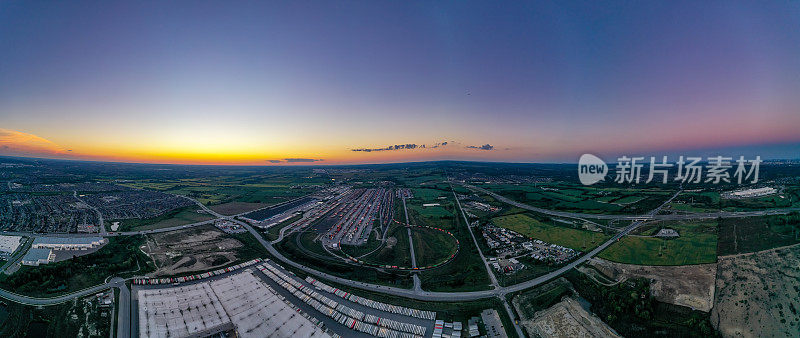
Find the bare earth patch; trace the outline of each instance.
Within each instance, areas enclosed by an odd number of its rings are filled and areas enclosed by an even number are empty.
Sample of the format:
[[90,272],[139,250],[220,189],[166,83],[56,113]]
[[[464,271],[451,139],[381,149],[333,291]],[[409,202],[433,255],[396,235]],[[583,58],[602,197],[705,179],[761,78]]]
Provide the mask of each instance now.
[[522,321],[522,323],[529,335],[535,337],[539,336],[544,337],[621,337],[613,329],[603,322],[595,315],[587,311],[575,300],[566,296],[562,301],[545,310],[540,311],[531,319]]
[[641,277],[651,281],[651,293],[656,300],[663,302],[687,307],[706,312],[710,311],[713,305],[715,289],[715,276],[717,272],[717,264],[707,264],[676,266],[646,266],[616,263],[597,258],[590,260],[591,265],[607,276],[617,280]]
[[244,245],[238,240],[230,237],[212,226],[203,226],[198,228],[148,235],[146,243],[142,248],[145,253],[152,258],[158,268],[152,276],[164,276],[181,274],[212,269],[230,264],[237,260],[236,251]]
[[798,336],[800,332],[800,244],[791,247],[754,253],[719,258],[716,284],[717,292],[714,308],[711,317],[712,324],[726,337],[749,337]]

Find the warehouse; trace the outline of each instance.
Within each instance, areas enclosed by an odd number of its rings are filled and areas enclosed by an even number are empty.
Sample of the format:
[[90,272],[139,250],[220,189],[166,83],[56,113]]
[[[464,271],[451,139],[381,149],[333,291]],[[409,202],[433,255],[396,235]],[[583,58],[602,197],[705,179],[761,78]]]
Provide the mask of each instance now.
[[7,257],[17,250],[21,243],[23,237],[17,236],[12,236],[0,235],[0,257]]
[[47,264],[54,261],[55,255],[52,249],[36,248],[31,248],[23,257],[21,261],[23,265],[35,266],[39,266],[41,264]]
[[87,250],[101,246],[107,242],[106,238],[98,237],[36,237],[32,245],[32,248],[43,249],[45,248],[57,250]]
[[276,294],[274,290],[255,277],[251,272],[247,271],[222,279],[172,288],[143,290],[138,290],[139,306],[139,331],[142,336],[153,337],[208,336],[235,328],[239,337],[297,336],[308,337],[331,337],[326,331],[316,325],[314,319],[299,311]]

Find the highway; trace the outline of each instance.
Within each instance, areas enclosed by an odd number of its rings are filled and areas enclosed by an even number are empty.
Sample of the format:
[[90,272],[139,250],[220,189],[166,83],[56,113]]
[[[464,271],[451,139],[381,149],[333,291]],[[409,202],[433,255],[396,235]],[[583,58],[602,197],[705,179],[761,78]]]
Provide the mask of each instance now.
[[124,287],[124,280],[120,278],[113,279],[107,283],[101,284],[78,291],[60,296],[48,298],[40,298],[21,295],[0,289],[0,297],[21,304],[39,306],[53,305],[63,303],[78,298],[94,294],[113,287],[117,288],[121,286]]
[[[427,301],[442,301],[449,302],[466,301],[496,297],[501,298],[513,321],[513,312],[505,300],[505,295],[537,286],[553,279],[587,261],[615,242],[635,229],[647,220],[653,219],[661,209],[675,198],[682,191],[678,191],[658,207],[645,215],[635,216],[634,221],[611,238],[594,249],[561,268],[542,276],[517,284],[505,287],[500,287],[481,251],[479,252],[492,281],[494,288],[490,290],[463,292],[429,292],[417,287],[413,289],[404,289],[355,281],[331,275],[305,266],[290,260],[280,253],[251,226],[234,218],[236,216],[227,216],[217,213],[194,199],[187,197],[216,219],[225,219],[244,226],[268,252],[283,264],[299,269],[317,277],[350,287],[395,296]],[[109,282],[65,295],[49,298],[38,298],[21,295],[0,289],[0,297],[22,304],[33,305],[50,305],[62,303],[73,299],[93,294],[109,288],[120,288],[120,310],[117,330],[121,337],[126,337],[125,332],[130,333],[131,306],[125,303],[130,301],[130,293],[121,278],[113,278]],[[480,188],[472,187],[477,190],[486,192],[503,202],[526,209],[561,217],[576,217],[599,216],[585,214],[557,212],[533,207],[510,200]],[[211,223],[215,220],[201,222],[167,228],[142,231],[111,233],[107,236],[133,235],[173,231]],[[466,217],[456,195],[456,201],[466,222]],[[764,210],[753,215],[773,214]],[[477,240],[470,228],[470,233],[477,247]],[[723,213],[738,215],[742,213]],[[621,216],[614,216],[617,220]],[[515,326],[519,333],[519,327]]]
[[[492,285],[495,290],[501,288],[494,273],[483,253],[481,248],[478,243],[467,217],[461,205],[457,195],[452,187],[450,183],[451,190],[461,215],[471,237],[488,274],[492,282]],[[515,319],[517,317],[507,300],[505,294],[501,294],[500,299],[507,313],[516,332],[519,337],[525,337],[521,328]]]
[[[209,209],[200,203],[195,201],[202,208],[216,217],[227,219],[243,226],[277,259],[284,264],[289,265],[312,275],[351,287],[396,296],[427,301],[445,301],[449,302],[474,300],[495,297],[502,297],[506,294],[537,286],[550,280],[587,261],[643,223],[644,219],[636,221],[593,250],[561,268],[545,275],[515,285],[504,287],[500,287],[490,290],[459,292],[435,292],[386,286],[354,281],[325,273],[305,266],[290,260],[279,252],[254,229],[249,224],[237,220],[232,217],[221,215]],[[657,208],[644,216],[655,214],[673,199],[681,192],[679,191]]]
[[[509,199],[503,196],[485,189],[464,183],[456,182],[466,188],[487,194],[500,201],[520,208],[548,215],[567,218],[580,219],[587,218],[594,219],[617,220],[630,220],[634,221],[645,220],[682,220],[691,219],[730,218],[775,215],[787,214],[794,211],[800,211],[800,208],[788,208],[753,211],[732,212],[726,211],[698,213],[676,214],[657,214],[650,213],[643,215],[622,215],[592,214],[572,212],[556,211],[532,206]],[[659,210],[665,205],[661,205],[658,210]]]

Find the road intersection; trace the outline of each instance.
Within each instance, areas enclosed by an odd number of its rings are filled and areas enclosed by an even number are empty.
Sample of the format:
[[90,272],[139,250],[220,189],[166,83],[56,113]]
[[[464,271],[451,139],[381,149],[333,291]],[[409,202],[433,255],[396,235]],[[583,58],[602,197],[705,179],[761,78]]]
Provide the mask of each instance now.
[[[467,188],[489,194],[500,201],[518,207],[550,215],[571,218],[595,218],[632,220],[631,224],[594,249],[555,271],[517,284],[501,287],[497,281],[481,251],[479,252],[492,281],[493,288],[488,290],[461,292],[434,292],[421,290],[415,277],[415,288],[407,289],[366,283],[343,278],[310,268],[290,260],[277,251],[270,242],[265,240],[251,225],[236,218],[237,215],[228,216],[217,213],[195,199],[183,196],[194,202],[207,213],[216,218],[211,220],[166,228],[141,231],[119,232],[111,232],[105,235],[109,237],[147,234],[179,230],[209,224],[221,219],[236,223],[246,228],[270,254],[282,263],[293,267],[320,278],[354,288],[395,296],[427,301],[442,301],[446,302],[467,301],[497,297],[502,300],[507,311],[513,318],[513,312],[506,300],[505,295],[534,287],[549,281],[586,262],[648,220],[657,219],[674,219],[664,217],[672,215],[658,215],[659,211],[681,193],[678,191],[657,208],[644,215],[599,215],[563,212],[538,208],[511,200],[484,189],[465,184],[461,184]],[[40,306],[59,304],[74,299],[90,295],[111,288],[120,289],[120,307],[117,330],[119,337],[127,337],[130,333],[130,292],[122,278],[113,278],[105,283],[68,294],[50,298],[39,298],[26,296],[0,289],[0,297],[22,304]],[[755,212],[724,212],[683,215],[678,219],[688,219],[726,217],[739,217],[784,214],[796,209],[775,209]],[[453,192],[465,223],[467,219],[457,197]],[[49,236],[79,237],[88,235],[76,234],[49,235]],[[2,234],[32,236],[29,233],[6,232]],[[470,228],[470,234],[477,247],[477,240]],[[515,328],[519,334],[522,330],[514,323]]]

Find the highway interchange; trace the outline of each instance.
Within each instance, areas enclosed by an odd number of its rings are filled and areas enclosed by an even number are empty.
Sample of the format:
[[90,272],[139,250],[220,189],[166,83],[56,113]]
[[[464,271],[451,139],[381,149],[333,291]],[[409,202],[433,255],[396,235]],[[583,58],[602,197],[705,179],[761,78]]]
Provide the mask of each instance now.
[[[320,278],[351,287],[394,296],[426,301],[442,301],[447,302],[468,301],[496,297],[502,300],[507,311],[513,320],[513,313],[505,298],[506,294],[520,291],[537,286],[559,276],[592,258],[646,221],[656,219],[695,219],[725,217],[740,217],[785,214],[799,209],[775,209],[751,212],[723,212],[665,215],[658,214],[661,209],[679,195],[679,190],[657,208],[644,215],[600,215],[555,211],[535,207],[509,199],[481,188],[466,184],[461,184],[466,188],[488,194],[500,201],[517,207],[554,216],[579,219],[589,218],[604,219],[631,220],[631,224],[621,230],[604,243],[568,264],[552,272],[511,286],[500,287],[480,249],[479,252],[492,281],[493,288],[489,290],[462,292],[436,292],[424,291],[419,286],[416,277],[414,289],[404,289],[355,281],[335,276],[313,269],[292,261],[281,254],[250,225],[237,219],[239,215],[227,216],[217,213],[196,200],[186,196],[206,212],[216,218],[211,220],[178,226],[144,231],[111,232],[104,235],[109,237],[147,234],[174,231],[213,223],[216,220],[222,219],[234,222],[246,228],[270,254],[283,263]],[[0,289],[0,297],[22,304],[40,306],[59,304],[70,300],[87,296],[111,288],[118,288],[121,293],[118,318],[117,337],[130,337],[130,291],[125,284],[125,279],[116,277],[109,279],[106,283],[68,294],[49,298],[39,298],[26,296]],[[469,224],[457,196],[456,202],[469,229]],[[11,232],[3,232],[7,235],[31,236],[31,233]],[[50,236],[79,237],[88,235],[78,234],[47,235]],[[5,271],[11,264],[6,263],[0,270]],[[471,236],[477,247],[477,240],[470,229]],[[515,330],[521,335],[521,330],[515,322]]]

